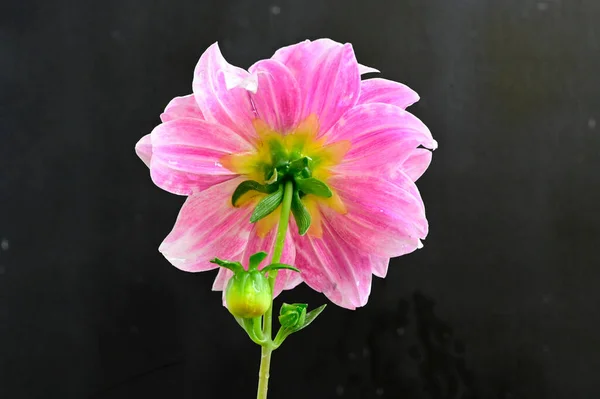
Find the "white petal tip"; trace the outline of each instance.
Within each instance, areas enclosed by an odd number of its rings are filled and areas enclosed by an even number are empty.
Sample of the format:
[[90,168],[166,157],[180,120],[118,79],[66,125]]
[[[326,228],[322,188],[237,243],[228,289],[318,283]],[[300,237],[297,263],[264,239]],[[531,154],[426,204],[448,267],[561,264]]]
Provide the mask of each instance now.
[[242,88],[254,94],[257,92],[258,86],[258,77],[254,74],[250,74],[244,78],[231,74],[225,73],[225,79],[226,89],[229,90],[236,88]]
[[359,72],[360,75],[371,73],[380,73],[380,71],[374,68],[370,67],[360,64],[358,64]]
[[144,163],[149,168],[152,156],[152,149],[151,136],[148,134],[138,141],[135,146],[135,151],[138,156]]

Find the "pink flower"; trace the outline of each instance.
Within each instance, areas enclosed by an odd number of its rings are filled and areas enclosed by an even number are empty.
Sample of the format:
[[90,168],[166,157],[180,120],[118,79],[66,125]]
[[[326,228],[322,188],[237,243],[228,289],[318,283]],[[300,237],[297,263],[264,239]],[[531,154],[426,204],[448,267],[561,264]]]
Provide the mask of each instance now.
[[[313,219],[306,235],[300,236],[295,221],[291,220],[281,262],[295,265],[303,272],[280,271],[276,284],[276,294],[304,282],[340,306],[352,309],[366,304],[370,291],[372,274],[381,277],[386,275],[390,258],[409,253],[420,247],[428,232],[424,206],[415,182],[428,167],[436,143],[427,127],[404,109],[420,99],[415,92],[403,84],[379,78],[361,80],[361,74],[376,71],[358,64],[351,45],[321,39],[281,48],[269,59],[259,61],[246,71],[227,63],[215,42],[201,57],[194,72],[193,94],[172,99],[161,116],[162,123],[135,145],[138,155],[148,165],[155,184],[171,193],[188,196],[174,227],[159,249],[172,264],[185,271],[206,271],[217,267],[208,261],[214,257],[247,262],[249,255],[259,251],[272,252],[279,210],[253,224],[248,221],[257,201],[267,194],[246,195],[234,208],[231,197],[236,187],[245,180],[254,180],[264,184],[273,162],[271,155],[278,147],[292,158],[311,157],[311,174],[327,184],[334,195],[329,199],[310,194],[302,196],[302,202]],[[221,291],[232,272],[221,268],[212,288]]]

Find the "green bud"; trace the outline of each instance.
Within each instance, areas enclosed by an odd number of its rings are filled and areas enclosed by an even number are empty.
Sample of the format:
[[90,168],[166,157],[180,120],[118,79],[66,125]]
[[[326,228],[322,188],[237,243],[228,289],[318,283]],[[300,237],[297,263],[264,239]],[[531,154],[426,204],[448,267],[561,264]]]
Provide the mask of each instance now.
[[264,274],[257,270],[237,272],[229,281],[226,289],[225,296],[228,309],[233,316],[244,318],[253,318],[261,316],[271,307],[272,294],[268,279]]
[[279,318],[280,323],[283,328],[293,329],[303,325],[306,318],[306,314],[307,304],[288,304],[284,303],[281,308]]
[[323,305],[307,313],[307,304],[302,304],[298,303],[294,304],[288,304],[284,303],[281,308],[279,318],[281,326],[273,342],[275,348],[279,347],[288,336],[305,328],[313,322],[316,318],[324,309],[326,305]]

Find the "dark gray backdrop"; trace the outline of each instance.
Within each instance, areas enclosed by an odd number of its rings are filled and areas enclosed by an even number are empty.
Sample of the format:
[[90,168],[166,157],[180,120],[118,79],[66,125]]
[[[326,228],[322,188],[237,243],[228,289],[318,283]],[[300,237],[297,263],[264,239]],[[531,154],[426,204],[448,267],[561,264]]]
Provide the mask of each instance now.
[[[308,38],[328,37],[353,43],[360,62],[381,69],[383,77],[407,82],[423,99],[411,110],[427,123],[440,144],[431,167],[419,183],[432,229],[423,250],[393,261],[387,280],[375,279],[368,307],[352,312],[330,306],[314,326],[290,339],[274,356],[271,389],[272,398],[415,398],[584,399],[600,397],[599,318],[600,156],[600,3],[596,0],[516,0],[264,1],[4,0],[0,8],[0,398],[254,398],[259,352],[220,305],[220,294],[209,291],[214,273],[186,274],[169,265],[156,248],[171,228],[183,199],[154,188],[143,163],[134,155],[133,144],[159,122],[158,115],[172,97],[190,92],[193,68],[203,50],[218,39],[229,62],[245,67],[272,54],[276,48]],[[315,306],[326,300],[304,286],[284,296],[288,301],[304,300]]]

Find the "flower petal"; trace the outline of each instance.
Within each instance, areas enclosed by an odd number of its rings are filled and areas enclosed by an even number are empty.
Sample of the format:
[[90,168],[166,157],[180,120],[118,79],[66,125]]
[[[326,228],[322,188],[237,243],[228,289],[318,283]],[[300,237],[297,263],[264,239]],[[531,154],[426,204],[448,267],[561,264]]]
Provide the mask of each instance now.
[[380,257],[372,255],[371,254],[370,258],[372,266],[372,270],[374,275],[381,278],[385,278],[386,277],[390,261],[390,259],[386,257]]
[[250,149],[249,144],[228,129],[202,120],[187,118],[171,120],[156,127],[151,134],[152,144],[151,176],[155,184],[167,191],[181,195],[190,195],[194,192],[203,190],[215,184],[228,180],[237,175],[223,166],[220,162],[223,156],[243,151]]
[[300,237],[295,234],[296,250],[296,265],[301,271],[302,278],[312,289],[323,293],[334,303],[345,308],[352,309],[363,306],[367,303],[371,287],[372,264],[368,255],[360,252],[343,240],[339,234],[327,223],[322,223],[323,233],[322,238],[307,236]]
[[152,156],[152,149],[151,136],[152,135],[148,134],[143,137],[136,143],[135,150],[139,158],[143,161],[146,166],[150,167],[150,164]]
[[432,152],[426,149],[418,148],[414,148],[410,153],[407,159],[404,161],[401,169],[411,180],[416,181],[420,178],[429,166],[431,162],[432,156]]
[[201,56],[194,73],[193,88],[194,96],[202,113],[207,121],[213,122],[227,127],[251,143],[256,134],[251,121],[256,118],[251,102],[249,89],[255,87],[252,76],[246,71],[230,64],[223,58],[217,43],[213,43]]
[[176,119],[185,118],[205,119],[197,103],[193,94],[184,96],[176,97],[171,100],[160,117],[162,122],[165,122]]
[[248,70],[258,78],[258,88],[256,94],[251,95],[252,100],[259,118],[265,122],[272,129],[281,133],[285,133],[296,127],[299,121],[301,102],[300,90],[297,81],[285,65],[275,60],[270,59],[259,61]]
[[294,75],[299,84],[302,95],[302,112],[300,120],[306,119],[309,115],[314,114],[318,117],[321,134],[327,132],[343,114],[357,103],[360,92],[360,77],[359,68],[351,44],[342,45],[329,39],[320,39],[312,42],[306,41],[280,49],[274,54],[273,58],[285,64]]
[[433,139],[429,130],[420,120],[401,108],[387,104],[373,103],[356,106],[346,113],[327,135],[327,141],[332,143],[344,140],[350,141],[351,145],[342,162],[334,168],[337,174],[358,175],[370,174],[385,175],[399,168],[411,155],[416,148],[421,145],[431,148],[437,147],[437,142]]
[[419,238],[425,238],[428,231],[428,224],[425,215],[424,204],[413,181],[399,170],[393,181],[375,176],[334,176],[328,180],[329,185],[337,191],[347,210],[346,214],[342,215],[326,207],[320,207],[324,217],[343,239],[354,248],[381,257],[395,257],[414,251],[419,245]]
[[361,90],[358,104],[377,103],[385,103],[397,106],[405,109],[409,106],[419,101],[419,95],[407,86],[401,83],[381,78],[373,78],[361,81]]
[[247,244],[252,225],[248,221],[252,211],[251,207],[235,208],[231,205],[231,196],[236,187],[244,179],[238,178],[214,186],[206,190],[188,197],[181,210],[173,229],[160,246],[159,250],[169,262],[181,270],[193,272],[209,270],[218,267],[208,261],[216,257],[223,259],[236,259],[242,252]]
[[223,291],[223,305],[225,305],[225,289],[228,282],[233,275],[232,271],[228,269],[223,267],[218,267],[218,273],[213,283],[212,290],[215,291]]
[[361,75],[371,73],[380,73],[380,71],[374,68],[363,65],[359,63],[358,65],[359,69],[359,74]]

